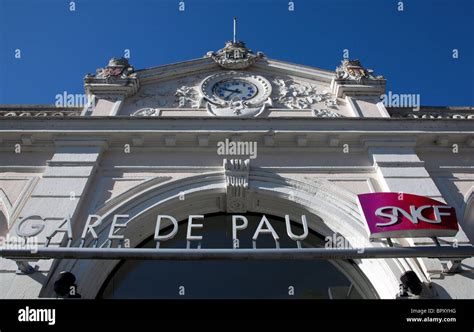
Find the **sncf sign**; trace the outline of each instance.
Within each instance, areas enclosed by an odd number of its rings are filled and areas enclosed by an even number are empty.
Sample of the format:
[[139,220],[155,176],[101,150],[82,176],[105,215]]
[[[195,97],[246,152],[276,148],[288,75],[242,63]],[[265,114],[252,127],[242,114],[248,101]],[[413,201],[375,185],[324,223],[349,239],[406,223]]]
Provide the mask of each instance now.
[[455,209],[443,203],[427,197],[409,194],[395,193],[387,193],[371,193],[358,195],[358,199],[359,205],[364,217],[371,238],[402,237],[422,237],[445,236],[454,236],[458,231],[458,226],[456,218]]

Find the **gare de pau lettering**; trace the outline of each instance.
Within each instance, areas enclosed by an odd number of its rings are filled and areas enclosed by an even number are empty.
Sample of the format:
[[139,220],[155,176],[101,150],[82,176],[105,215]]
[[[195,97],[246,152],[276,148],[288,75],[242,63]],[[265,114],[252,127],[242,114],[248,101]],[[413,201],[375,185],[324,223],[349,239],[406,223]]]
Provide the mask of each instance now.
[[[184,232],[180,228],[177,219],[169,215],[157,215],[154,231],[154,238],[159,248],[159,243],[173,239],[177,235],[179,231]],[[47,220],[60,218],[43,218],[39,216],[30,216],[22,219],[18,224],[17,229],[17,234],[26,240],[36,237],[45,231]],[[205,234],[205,228],[206,224],[204,215],[190,215],[187,220],[186,233],[186,241],[202,241]],[[105,219],[98,215],[89,215],[81,234],[80,238],[82,247],[89,238],[95,241],[100,241],[99,231],[104,225]],[[118,215],[113,215],[107,234],[106,240],[110,241],[124,241],[126,248],[128,239],[124,235],[118,234],[118,231],[127,227],[129,220],[129,215]],[[306,215],[301,215],[301,227],[292,226],[289,215],[285,215],[286,234],[290,240],[297,241],[304,241],[308,235],[308,230]],[[257,241],[262,234],[266,234],[271,237],[277,242],[280,238],[272,224],[266,216],[262,215],[253,233],[252,241]],[[243,215],[231,215],[232,241],[232,245],[235,249],[239,247],[238,233],[249,228],[249,221],[247,217]],[[45,234],[48,240],[52,239],[55,235],[60,233],[65,234],[70,241],[74,240],[70,218],[60,219],[59,225],[54,229]]]
[[[438,236],[454,236],[458,230],[456,215],[453,208],[443,203],[426,197],[409,194],[404,194],[405,200],[397,200],[398,193],[369,193],[358,195],[359,205],[368,230],[368,234],[371,239],[382,237],[415,237]],[[116,214],[109,216],[89,215],[82,230],[80,238],[80,247],[87,245],[96,247],[99,241],[108,242],[109,248],[113,242],[118,242],[120,247],[128,247],[130,241],[119,231],[123,231],[134,219],[125,214]],[[24,238],[26,242],[30,240],[36,241],[39,234],[46,235],[47,245],[56,234],[63,234],[67,236],[69,246],[74,241],[70,218],[43,218],[38,215],[32,215],[21,219],[17,224],[17,235]],[[156,222],[154,226],[154,239],[159,247],[160,243],[173,239],[179,232],[183,233],[185,228],[185,238],[188,242],[188,248],[190,241],[202,241],[206,232],[205,228],[206,224],[204,215],[188,215],[186,227],[179,227],[177,219],[169,215],[159,214],[156,218]],[[237,249],[239,245],[238,233],[248,229],[244,238],[249,239],[249,234],[253,234],[251,238],[254,244],[262,234],[266,234],[266,238],[273,238],[277,244],[280,238],[269,219],[264,215],[249,223],[250,216],[240,215],[230,215],[231,222],[232,246]],[[304,241],[308,236],[308,223],[305,215],[301,215],[301,227],[292,226],[289,215],[285,215],[286,234],[289,239],[297,242],[299,248],[299,241]],[[58,221],[53,230],[49,229],[46,234],[46,226],[51,219]]]

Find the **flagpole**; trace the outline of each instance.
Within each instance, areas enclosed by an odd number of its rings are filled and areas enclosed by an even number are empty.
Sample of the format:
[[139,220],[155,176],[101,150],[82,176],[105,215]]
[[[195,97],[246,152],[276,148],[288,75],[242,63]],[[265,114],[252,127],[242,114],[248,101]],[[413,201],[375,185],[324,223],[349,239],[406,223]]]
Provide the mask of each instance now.
[[233,24],[233,43],[237,42],[236,41],[236,17],[234,17]]

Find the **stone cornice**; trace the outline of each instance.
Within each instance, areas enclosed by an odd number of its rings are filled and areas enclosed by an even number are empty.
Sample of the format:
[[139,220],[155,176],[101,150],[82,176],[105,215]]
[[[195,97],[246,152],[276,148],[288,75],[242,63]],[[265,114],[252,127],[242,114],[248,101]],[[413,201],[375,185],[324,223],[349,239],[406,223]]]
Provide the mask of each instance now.
[[385,93],[386,84],[386,80],[382,79],[366,81],[362,84],[355,81],[350,81],[338,79],[334,79],[331,83],[331,92],[340,99],[346,96],[374,96],[378,97]]
[[427,119],[425,118],[434,119],[474,119],[474,107],[470,106],[462,107],[436,107],[422,106],[417,110],[407,107],[388,107],[387,110],[392,118],[418,118]]
[[[251,141],[257,141],[260,149],[309,153],[329,152],[338,153],[342,151],[344,145],[350,146],[350,153],[361,153],[371,147],[409,147],[425,150],[448,151],[455,142],[459,146],[461,153],[473,153],[474,130],[471,121],[374,118],[263,118],[259,119],[231,118],[188,118],[188,122],[180,118],[84,117],[75,118],[21,118],[21,122],[14,118],[6,118],[0,121],[0,130],[3,140],[0,150],[9,152],[14,144],[19,143],[25,135],[32,138],[32,143],[24,148],[28,151],[47,151],[51,145],[57,148],[58,144],[94,146],[101,145],[106,149],[123,148],[123,144],[132,144],[136,151],[176,151],[203,152],[215,150],[216,142],[237,135]],[[208,143],[204,146],[200,145],[199,139],[203,134],[207,135]],[[271,146],[266,146],[266,139],[270,133],[274,140]],[[439,145],[440,136],[446,138],[446,144]],[[304,137],[305,144],[301,145],[301,137]],[[140,146],[135,146],[135,142],[140,142]]]
[[85,90],[87,94],[95,95],[101,98],[106,98],[109,96],[116,98],[117,96],[121,96],[126,97],[134,95],[138,90],[140,86],[139,80],[136,78],[128,78],[121,80],[114,83],[104,83],[100,82],[96,83],[89,83],[85,84]]
[[76,116],[80,116],[82,111],[83,107],[57,107],[54,105],[0,105],[0,118],[3,117],[53,117]]
[[25,134],[36,131],[64,132],[69,131],[81,134],[89,132],[102,133],[119,130],[123,132],[172,132],[181,133],[187,131],[224,131],[228,130],[235,131],[235,127],[244,132],[254,131],[258,132],[272,130],[276,131],[293,132],[317,131],[330,133],[334,131],[360,133],[378,133],[383,135],[388,132],[397,133],[409,133],[414,135],[429,132],[433,133],[456,134],[460,132],[474,134],[473,122],[469,120],[455,119],[409,119],[387,118],[324,118],[306,117],[244,118],[220,117],[190,117],[186,116],[174,117],[150,117],[110,116],[97,116],[93,117],[10,117],[0,119],[0,129],[3,133],[18,132]]

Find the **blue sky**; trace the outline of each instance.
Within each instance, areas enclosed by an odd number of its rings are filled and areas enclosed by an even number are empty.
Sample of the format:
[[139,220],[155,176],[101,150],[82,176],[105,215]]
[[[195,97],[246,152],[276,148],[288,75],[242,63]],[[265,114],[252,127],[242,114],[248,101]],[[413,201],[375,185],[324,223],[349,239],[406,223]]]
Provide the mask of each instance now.
[[[388,81],[387,89],[395,93],[420,94],[421,105],[474,105],[474,0],[403,0],[404,11],[398,11],[398,0],[336,0],[312,1],[294,0],[294,11],[288,11],[288,1],[256,0],[225,1],[221,0],[184,0],[185,12],[178,11],[179,0],[75,0],[75,11],[69,11],[70,0],[0,0],[0,104],[54,104],[56,95],[64,93],[83,93],[83,78],[86,73],[94,73],[96,68],[104,66],[110,57],[123,56],[125,48],[130,50],[130,62],[138,69],[198,58],[210,50],[217,50],[232,37],[232,17],[238,17],[238,39],[245,41],[254,51],[262,51],[272,58],[332,70],[340,63],[344,49],[348,49],[350,58],[359,58],[365,66],[386,77]],[[453,59],[453,49],[458,49],[459,58]],[[15,58],[16,49],[21,50],[21,58]]]

